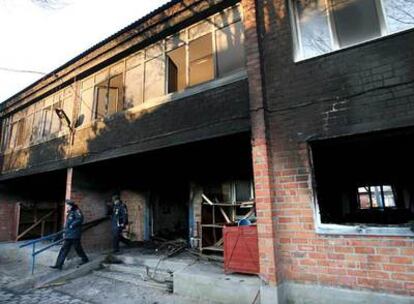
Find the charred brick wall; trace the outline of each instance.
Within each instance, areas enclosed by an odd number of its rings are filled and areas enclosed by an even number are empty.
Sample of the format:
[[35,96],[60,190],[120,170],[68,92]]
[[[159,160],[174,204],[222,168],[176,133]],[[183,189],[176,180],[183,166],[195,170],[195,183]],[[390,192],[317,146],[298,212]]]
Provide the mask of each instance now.
[[4,186],[0,188],[0,241],[13,241],[16,239],[18,231],[17,232],[18,218],[18,199],[15,195],[9,194],[7,190]]
[[[107,216],[108,212],[107,206],[111,199],[113,192],[113,190],[92,181],[93,177],[86,172],[74,169],[73,171],[71,188],[70,193],[70,198],[76,202],[84,215],[84,224]],[[111,230],[111,225],[109,220],[108,220],[84,232],[82,236],[82,243],[86,250],[94,251],[111,248],[111,241],[112,237]]]
[[272,180],[271,190],[272,214],[276,232],[275,243],[278,260],[276,269],[279,281],[289,281],[364,289],[408,295],[414,295],[414,241],[407,237],[323,235],[316,234],[314,225],[312,174],[308,150],[308,140],[319,139],[412,126],[414,119],[414,31],[409,31],[301,62],[294,63],[292,33],[286,1],[279,0],[258,1],[259,21],[261,42],[267,134],[270,141]]

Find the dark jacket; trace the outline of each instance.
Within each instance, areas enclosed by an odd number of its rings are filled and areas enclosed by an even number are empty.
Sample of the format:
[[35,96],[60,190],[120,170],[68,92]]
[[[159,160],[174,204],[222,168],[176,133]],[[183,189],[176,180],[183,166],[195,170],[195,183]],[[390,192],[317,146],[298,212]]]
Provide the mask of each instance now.
[[114,230],[123,229],[128,223],[128,214],[127,207],[122,201],[117,204],[113,204],[112,221],[112,229]]
[[65,227],[64,237],[67,239],[80,239],[81,237],[82,230],[82,226],[84,219],[82,212],[78,208],[74,207],[76,208],[72,208],[68,211],[67,216]]

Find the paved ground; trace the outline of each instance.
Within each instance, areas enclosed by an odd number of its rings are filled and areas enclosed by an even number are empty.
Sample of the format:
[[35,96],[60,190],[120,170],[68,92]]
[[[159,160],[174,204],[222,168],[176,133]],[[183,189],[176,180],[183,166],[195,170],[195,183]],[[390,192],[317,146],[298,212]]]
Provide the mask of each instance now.
[[[73,280],[64,282],[60,285],[41,289],[32,290],[25,293],[18,293],[4,288],[6,284],[19,280],[30,275],[27,264],[17,263],[4,263],[4,261],[0,261],[0,303],[3,304],[94,304],[157,304],[163,303],[182,304],[199,303],[196,301],[148,287],[144,288],[110,279],[99,277],[91,273],[83,277]],[[39,266],[38,271],[49,271],[49,269]]]

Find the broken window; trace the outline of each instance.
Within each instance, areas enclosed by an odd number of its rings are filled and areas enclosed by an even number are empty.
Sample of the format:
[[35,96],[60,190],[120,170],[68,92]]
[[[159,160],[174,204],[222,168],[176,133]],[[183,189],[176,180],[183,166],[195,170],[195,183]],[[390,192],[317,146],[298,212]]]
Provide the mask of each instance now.
[[414,1],[410,0],[366,0],[362,1],[358,0],[292,0],[292,10],[296,25],[297,53],[299,59],[304,59],[327,53],[331,51],[360,43],[386,35],[414,27]]
[[405,224],[414,217],[414,186],[410,173],[414,168],[414,163],[411,156],[414,150],[409,144],[414,138],[414,132],[403,131],[396,133],[382,133],[338,139],[326,140],[311,143],[318,208],[320,213],[321,222],[348,225],[360,224],[383,225],[398,225]]
[[210,80],[214,78],[214,65],[213,58],[212,37],[211,33],[194,40],[189,43],[189,68],[190,86],[202,83]]

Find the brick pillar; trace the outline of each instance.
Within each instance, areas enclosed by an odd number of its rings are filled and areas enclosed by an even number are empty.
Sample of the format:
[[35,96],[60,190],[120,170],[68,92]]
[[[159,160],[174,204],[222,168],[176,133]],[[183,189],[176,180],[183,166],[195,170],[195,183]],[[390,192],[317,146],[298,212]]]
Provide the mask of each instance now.
[[244,12],[245,43],[247,62],[247,71],[249,82],[249,92],[251,123],[252,149],[253,168],[255,188],[255,197],[257,216],[259,246],[260,266],[260,274],[263,280],[270,285],[276,285],[278,281],[276,273],[275,229],[275,225],[272,213],[272,175],[270,151],[266,134],[266,124],[264,106],[264,94],[262,86],[261,61],[261,57],[260,53],[255,0],[242,0],[242,4]]

